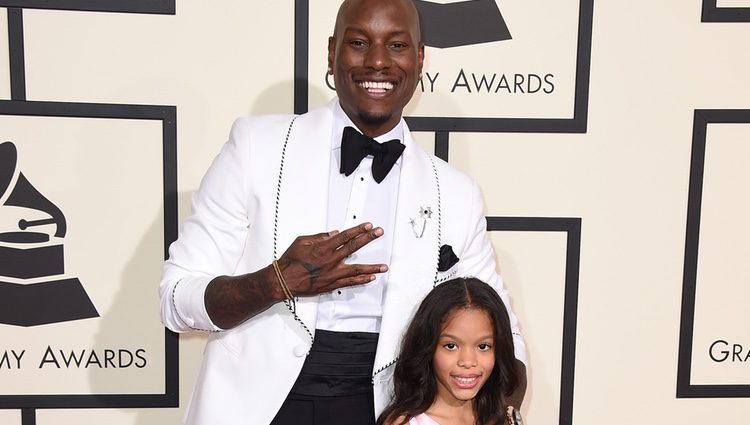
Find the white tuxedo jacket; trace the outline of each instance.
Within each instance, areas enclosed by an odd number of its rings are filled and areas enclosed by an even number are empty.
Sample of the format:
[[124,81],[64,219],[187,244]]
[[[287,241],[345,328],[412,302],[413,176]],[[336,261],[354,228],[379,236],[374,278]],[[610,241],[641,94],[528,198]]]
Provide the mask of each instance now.
[[[299,116],[289,130],[293,116],[270,116],[238,119],[233,126],[230,138],[214,161],[193,198],[193,215],[187,219],[164,267],[160,288],[162,321],[170,329],[177,332],[196,330],[211,331],[186,417],[186,424],[259,425],[271,422],[296,379],[312,343],[319,297],[298,298],[296,316],[281,302],[233,329],[224,331],[213,325],[204,308],[204,290],[215,276],[243,274],[261,269],[281,255],[297,236],[326,232],[328,183],[333,113],[329,106]],[[421,300],[437,284],[455,276],[474,276],[496,287],[507,307],[511,304],[496,270],[495,257],[486,233],[486,223],[479,189],[473,181],[417,146],[405,127],[403,155],[388,284],[385,293],[379,342],[373,372],[376,413],[388,404],[392,388],[391,378],[401,336]],[[439,247],[449,243],[460,261],[446,272],[437,272]],[[517,357],[526,363],[524,346],[514,314],[510,312]],[[421,231],[421,208],[433,210],[419,239],[414,232],[412,219]]]

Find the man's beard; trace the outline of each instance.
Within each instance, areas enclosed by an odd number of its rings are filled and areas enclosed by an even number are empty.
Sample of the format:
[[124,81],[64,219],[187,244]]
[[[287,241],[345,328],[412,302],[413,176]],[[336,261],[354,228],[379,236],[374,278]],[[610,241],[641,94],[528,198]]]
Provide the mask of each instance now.
[[384,123],[391,119],[393,113],[384,114],[380,114],[372,113],[365,111],[359,111],[359,116],[362,121],[366,124],[371,125],[379,125]]

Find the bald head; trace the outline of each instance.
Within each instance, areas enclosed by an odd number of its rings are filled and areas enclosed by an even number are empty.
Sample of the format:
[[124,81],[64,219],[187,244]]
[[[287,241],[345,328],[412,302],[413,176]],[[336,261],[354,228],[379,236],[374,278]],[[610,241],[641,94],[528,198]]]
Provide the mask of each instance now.
[[348,21],[349,16],[356,13],[361,10],[370,10],[373,8],[384,8],[393,7],[398,8],[410,24],[410,27],[414,32],[415,39],[421,42],[421,33],[419,17],[416,7],[412,0],[344,0],[338,11],[334,28],[333,36],[336,37],[340,34]]

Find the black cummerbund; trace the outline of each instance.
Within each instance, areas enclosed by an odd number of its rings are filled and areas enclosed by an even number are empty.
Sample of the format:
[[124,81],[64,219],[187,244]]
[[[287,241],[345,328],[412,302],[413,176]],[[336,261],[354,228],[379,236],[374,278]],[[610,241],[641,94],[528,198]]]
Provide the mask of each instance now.
[[316,329],[314,343],[310,352],[305,361],[299,376],[289,393],[310,396],[339,396],[350,395],[372,391],[372,375],[376,349],[379,334],[364,332],[338,332]]

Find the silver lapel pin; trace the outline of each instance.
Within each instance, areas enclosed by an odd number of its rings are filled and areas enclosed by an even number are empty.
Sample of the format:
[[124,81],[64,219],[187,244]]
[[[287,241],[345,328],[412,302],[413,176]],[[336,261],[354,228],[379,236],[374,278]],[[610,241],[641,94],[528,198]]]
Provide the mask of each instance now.
[[411,226],[413,232],[416,238],[422,238],[424,234],[426,227],[427,220],[431,218],[432,211],[430,206],[424,207],[420,206],[419,211],[419,218],[410,218],[409,222]]

